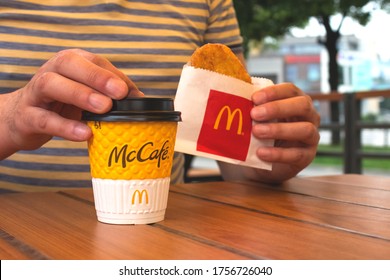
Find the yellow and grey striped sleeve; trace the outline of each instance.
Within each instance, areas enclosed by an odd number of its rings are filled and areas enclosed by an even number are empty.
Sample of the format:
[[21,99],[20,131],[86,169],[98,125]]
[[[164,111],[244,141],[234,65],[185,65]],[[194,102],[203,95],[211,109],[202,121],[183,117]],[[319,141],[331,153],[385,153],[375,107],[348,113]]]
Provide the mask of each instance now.
[[[0,1],[0,94],[11,92],[24,86],[32,77],[43,63],[59,51],[71,48],[80,48],[104,56],[134,81],[146,95],[174,97],[183,66],[197,47],[209,42],[223,43],[240,52],[241,39],[231,0],[191,0],[171,1],[149,0],[53,0],[49,1],[33,0],[19,0],[17,1]],[[64,140],[55,138],[40,149],[33,151],[22,151],[0,162],[0,188],[19,190],[41,190],[46,188],[90,186],[89,164],[85,143],[70,143]],[[178,154],[175,158],[172,183],[181,182],[183,157]]]

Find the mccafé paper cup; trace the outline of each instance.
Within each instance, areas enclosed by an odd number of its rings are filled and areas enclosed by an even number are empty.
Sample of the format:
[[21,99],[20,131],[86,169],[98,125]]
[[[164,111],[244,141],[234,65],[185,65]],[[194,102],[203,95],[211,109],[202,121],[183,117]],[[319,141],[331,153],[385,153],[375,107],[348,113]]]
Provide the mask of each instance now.
[[140,97],[114,101],[112,110],[105,114],[95,114],[88,112],[83,112],[83,120],[87,121],[88,126],[92,129],[93,136],[88,142],[89,155],[96,212],[98,220],[102,222],[116,224],[146,224],[153,223],[163,220],[167,204],[177,125],[177,122],[181,120],[179,112],[174,111],[173,99],[167,98],[157,98]]

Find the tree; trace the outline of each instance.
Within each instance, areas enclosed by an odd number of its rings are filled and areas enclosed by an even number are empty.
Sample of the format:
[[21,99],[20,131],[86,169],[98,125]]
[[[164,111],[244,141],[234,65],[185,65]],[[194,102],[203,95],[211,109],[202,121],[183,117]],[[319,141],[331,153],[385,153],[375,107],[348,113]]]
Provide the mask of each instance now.
[[[390,4],[390,0],[303,0],[299,1],[283,0],[234,0],[237,15],[244,40],[245,48],[247,51],[249,42],[254,41],[261,41],[268,36],[277,38],[287,33],[291,27],[304,27],[313,16],[318,22],[324,26],[326,33],[325,38],[318,38],[318,43],[323,45],[327,50],[329,57],[329,82],[331,93],[338,91],[339,81],[339,71],[337,62],[338,44],[341,35],[340,31],[345,18],[349,17],[355,20],[362,25],[366,25],[370,19],[371,11],[367,6],[368,3],[372,3],[373,7],[389,9]],[[338,104],[332,102],[331,109],[331,118],[332,122],[339,122],[339,109]],[[332,26],[331,20],[334,15],[341,15],[341,20],[337,26]],[[332,143],[337,144],[340,142],[339,133],[332,133]]]

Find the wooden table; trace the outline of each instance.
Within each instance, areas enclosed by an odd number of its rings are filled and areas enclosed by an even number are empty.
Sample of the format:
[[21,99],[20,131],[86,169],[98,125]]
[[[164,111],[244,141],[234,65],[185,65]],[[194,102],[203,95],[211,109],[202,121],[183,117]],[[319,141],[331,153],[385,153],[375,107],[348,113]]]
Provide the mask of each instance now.
[[92,191],[88,189],[76,189],[57,192],[10,194],[0,196],[0,259],[302,259],[390,259],[390,177],[378,177],[358,175],[338,175],[317,177],[295,178],[279,186],[260,184],[218,182],[176,185],[171,188],[165,221],[150,225],[112,225],[101,223],[96,220]]

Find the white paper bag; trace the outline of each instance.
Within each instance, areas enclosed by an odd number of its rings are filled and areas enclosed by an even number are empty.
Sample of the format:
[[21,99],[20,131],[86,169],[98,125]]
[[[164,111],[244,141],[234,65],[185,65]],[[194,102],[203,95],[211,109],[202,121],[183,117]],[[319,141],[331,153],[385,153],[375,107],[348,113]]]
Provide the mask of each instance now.
[[187,65],[183,68],[175,99],[175,110],[182,112],[182,121],[178,126],[175,150],[185,153],[210,158],[221,161],[264,169],[272,170],[271,164],[260,160],[256,155],[256,150],[261,146],[273,146],[274,140],[259,141],[251,133],[253,122],[250,116],[250,111],[253,106],[251,97],[254,92],[264,87],[272,85],[272,81],[262,78],[252,78],[252,84],[230,77],[206,70],[195,68]]

